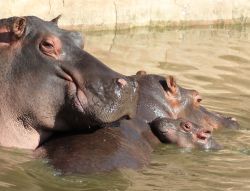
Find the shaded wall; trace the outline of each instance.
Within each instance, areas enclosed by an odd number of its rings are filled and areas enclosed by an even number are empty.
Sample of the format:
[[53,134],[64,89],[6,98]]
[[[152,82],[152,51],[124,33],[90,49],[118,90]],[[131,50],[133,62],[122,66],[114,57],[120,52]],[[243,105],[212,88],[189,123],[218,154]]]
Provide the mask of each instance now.
[[164,26],[199,25],[222,24],[247,23],[249,22],[248,18],[250,15],[250,0],[0,0],[0,18],[15,16],[34,15],[46,20],[49,20],[61,14],[63,15],[59,22],[60,26],[78,25],[85,30],[105,30],[124,29],[139,26]]

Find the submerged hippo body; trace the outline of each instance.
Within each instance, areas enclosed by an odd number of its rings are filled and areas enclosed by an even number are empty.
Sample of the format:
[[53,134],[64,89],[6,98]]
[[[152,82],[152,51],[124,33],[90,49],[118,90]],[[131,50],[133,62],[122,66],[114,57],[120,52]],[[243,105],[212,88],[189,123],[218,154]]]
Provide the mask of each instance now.
[[201,97],[196,91],[184,89],[176,85],[174,79],[171,75],[167,79],[163,77],[155,75],[144,75],[140,76],[136,76],[139,87],[139,96],[138,109],[135,117],[130,120],[123,119],[116,122],[95,128],[77,135],[61,135],[49,141],[36,150],[34,154],[35,158],[48,158],[53,159],[52,164],[63,172],[81,172],[106,171],[118,168],[131,168],[135,169],[140,168],[150,163],[150,154],[154,151],[155,145],[159,144],[160,140],[153,134],[148,124],[158,117],[176,118],[185,117],[189,120],[189,118],[193,120],[199,125],[204,124],[206,129],[216,128],[221,127],[225,124],[229,124],[233,127],[237,128],[237,122],[227,119],[223,117],[219,118],[206,110],[199,105]]
[[184,119],[179,119],[161,118],[159,117],[152,122],[151,126],[154,133],[160,140],[161,142],[166,143],[170,143],[175,144],[181,147],[195,148],[210,149],[220,150],[223,149],[211,136],[212,132],[208,130],[206,130],[201,126],[188,121]]
[[[116,122],[95,127],[91,127],[88,131],[82,132],[84,134],[79,134],[79,132],[71,132],[71,134],[64,132],[62,132],[39,148],[34,153],[35,158],[45,158],[54,159],[50,162],[56,169],[60,169],[61,173],[67,173],[71,172],[76,173],[82,173],[100,171],[109,171],[114,169],[125,168],[138,169],[150,163],[150,156],[154,149],[154,144],[151,145],[147,138],[143,136],[140,127],[146,127],[150,131],[150,127],[143,121],[136,117],[131,120],[120,120]],[[151,138],[155,139],[155,136],[151,133]],[[160,142],[157,139],[153,141]]]
[[122,117],[128,118],[132,118],[136,111],[138,95],[137,84],[133,77],[127,77],[115,72],[82,49],[84,45],[83,37],[80,33],[59,29],[57,25],[57,21],[59,17],[49,22],[44,21],[36,17],[30,16],[26,17],[14,17],[0,20],[0,82],[1,88],[0,99],[0,146],[19,147],[34,149],[48,138],[53,132],[80,128],[83,129],[89,126],[112,122],[117,120]]

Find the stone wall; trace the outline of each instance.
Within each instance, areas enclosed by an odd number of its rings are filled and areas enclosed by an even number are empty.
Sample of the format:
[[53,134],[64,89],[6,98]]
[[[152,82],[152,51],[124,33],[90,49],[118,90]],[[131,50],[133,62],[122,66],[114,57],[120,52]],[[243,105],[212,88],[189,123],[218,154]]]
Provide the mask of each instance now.
[[50,20],[60,14],[64,15],[59,21],[59,25],[62,26],[79,25],[77,26],[84,30],[105,30],[124,29],[139,26],[164,26],[201,25],[222,24],[249,23],[248,16],[250,16],[250,0],[0,0],[0,18],[16,16],[34,15],[46,20]]

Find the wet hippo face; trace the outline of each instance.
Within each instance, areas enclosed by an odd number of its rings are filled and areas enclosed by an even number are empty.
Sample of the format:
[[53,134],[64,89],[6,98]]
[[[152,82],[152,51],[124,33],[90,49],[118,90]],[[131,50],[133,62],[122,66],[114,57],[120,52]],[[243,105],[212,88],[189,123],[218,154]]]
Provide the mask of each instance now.
[[170,104],[172,111],[173,118],[183,118],[187,119],[208,129],[210,128],[211,130],[215,129],[215,130],[223,128],[226,128],[239,129],[239,126],[235,118],[227,118],[220,114],[215,114],[210,112],[200,105],[200,104],[202,100],[202,96],[197,92],[198,91],[185,89],[177,85],[173,76],[169,76],[166,80],[167,84],[166,92],[167,96],[166,97]]
[[203,127],[188,121],[184,119],[176,119],[160,118],[156,118],[152,123],[152,128],[155,134],[160,140],[161,142],[166,143],[172,143],[177,145],[181,147],[195,148],[214,149],[219,150],[223,149],[211,136],[211,131],[207,130],[206,131]]
[[202,126],[206,129],[211,130],[224,128],[228,128],[239,129],[239,126],[235,118],[227,118],[222,115],[216,114],[210,112],[200,105],[202,100],[202,96],[197,92],[198,91],[185,89],[177,85],[174,77],[172,76],[165,77],[156,75],[148,75],[143,71],[139,71],[136,76],[140,88],[139,89],[138,115],[142,118],[148,123],[158,117],[166,117],[174,119],[183,118],[188,120],[194,123]]
[[52,130],[54,131],[67,130],[74,128],[82,128],[93,125],[112,122],[122,117],[131,118],[135,115],[137,105],[138,93],[137,83],[133,77],[127,77],[115,72],[95,58],[83,50],[84,42],[82,35],[80,33],[59,29],[57,25],[58,17],[50,22],[44,21],[36,17],[14,17],[0,20],[0,63],[1,105],[0,118],[1,128],[4,132],[0,138],[0,145],[34,148],[47,137],[47,133]]

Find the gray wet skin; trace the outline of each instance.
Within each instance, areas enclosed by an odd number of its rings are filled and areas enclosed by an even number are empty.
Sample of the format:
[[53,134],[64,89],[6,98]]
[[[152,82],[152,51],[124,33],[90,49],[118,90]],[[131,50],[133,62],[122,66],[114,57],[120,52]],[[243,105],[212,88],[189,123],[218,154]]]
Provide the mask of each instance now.
[[181,147],[194,148],[212,149],[219,150],[223,149],[211,136],[212,132],[208,130],[206,130],[201,126],[188,121],[184,119],[177,119],[161,118],[157,118],[152,122],[151,126],[153,131],[160,141],[164,143],[170,143],[175,144]]
[[175,119],[180,118],[184,118],[209,130],[216,130],[226,128],[239,129],[239,125],[235,118],[227,118],[220,114],[215,114],[209,111],[201,105],[202,101],[202,96],[195,90],[191,90],[183,88],[176,84],[175,78],[173,76],[169,76],[166,78],[162,76],[152,75],[145,75],[146,72],[140,71],[138,72],[143,75],[137,75],[137,81],[139,85],[139,95],[138,110],[137,114],[145,121],[149,123],[158,117],[165,117]]
[[120,74],[112,70],[90,54],[83,50],[84,44],[83,36],[79,33],[65,30],[58,28],[57,23],[59,17],[49,21],[45,21],[36,17],[30,16],[25,17],[14,17],[0,20],[0,84],[1,88],[0,97],[0,145],[10,147],[18,147],[34,149],[49,138],[53,132],[87,128],[90,126],[113,122],[121,118],[131,119],[135,115],[138,97],[138,86],[136,80],[132,77],[128,77]]

